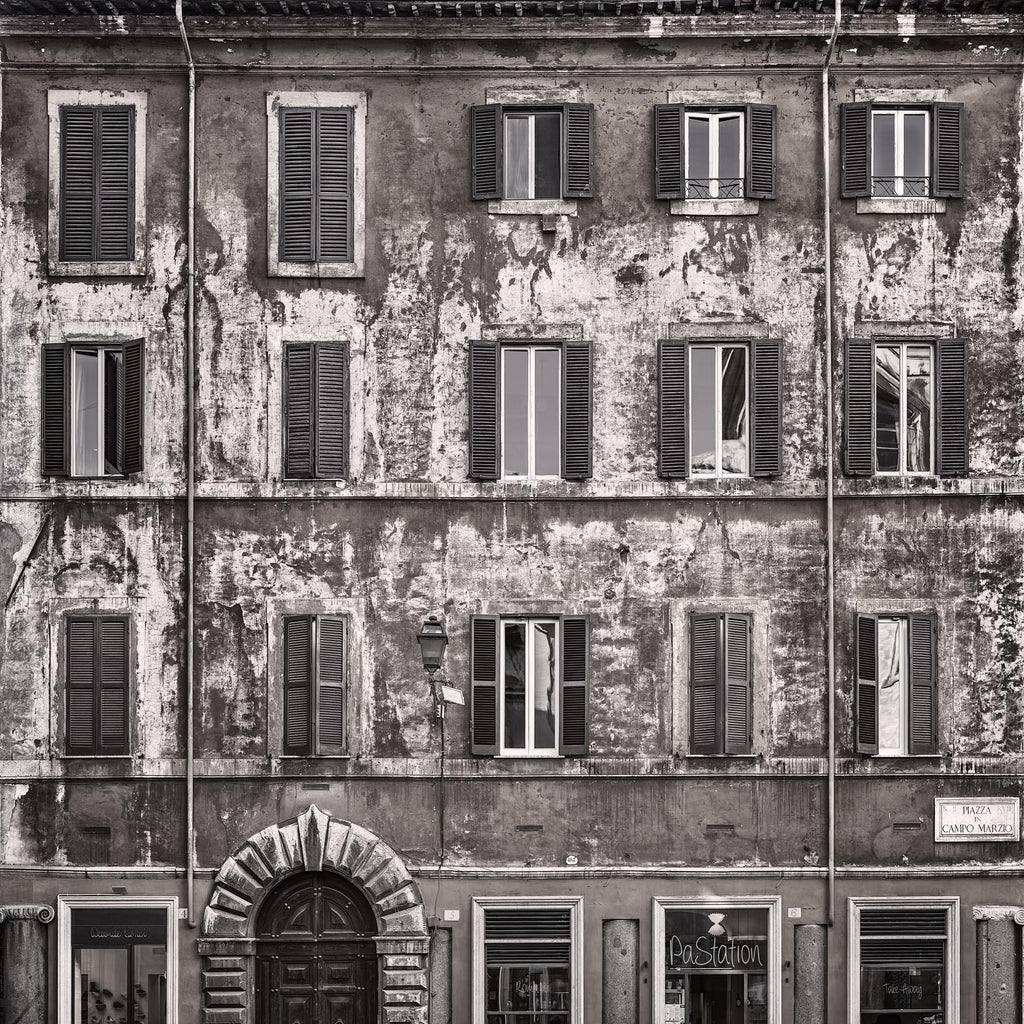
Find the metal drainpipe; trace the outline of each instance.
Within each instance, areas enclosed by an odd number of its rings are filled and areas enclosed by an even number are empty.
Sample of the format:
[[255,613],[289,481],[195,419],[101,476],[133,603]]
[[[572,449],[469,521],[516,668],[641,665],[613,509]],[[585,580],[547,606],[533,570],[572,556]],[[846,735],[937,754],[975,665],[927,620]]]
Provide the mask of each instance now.
[[841,0],[834,0],[834,23],[822,70],[822,121],[824,246],[826,425],[826,516],[827,650],[827,685],[828,691],[827,720],[828,768],[827,796],[828,822],[827,921],[829,929],[835,925],[835,882],[836,870],[835,841],[835,794],[836,790],[835,717],[836,694],[835,649],[834,499],[834,422],[832,290],[832,227],[831,223],[830,124],[829,72],[840,28],[841,16]]
[[195,482],[194,389],[195,291],[195,122],[196,92],[195,68],[184,22],[182,0],[175,0],[175,12],[188,69],[188,97],[187,170],[188,188],[187,207],[186,382],[187,521],[186,530],[186,770],[187,832],[187,868],[188,926],[194,929],[197,925],[195,898],[195,812],[194,783],[194,528]]

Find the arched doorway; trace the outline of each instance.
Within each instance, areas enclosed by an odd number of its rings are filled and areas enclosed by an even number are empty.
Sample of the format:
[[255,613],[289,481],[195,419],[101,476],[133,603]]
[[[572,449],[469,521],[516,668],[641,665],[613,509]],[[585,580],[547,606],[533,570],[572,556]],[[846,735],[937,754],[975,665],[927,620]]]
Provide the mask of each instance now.
[[374,937],[377,931],[373,913],[363,896],[349,883],[321,872],[309,872],[301,875],[272,890],[260,911],[256,928],[257,950],[257,1004],[262,1013],[258,1024],[371,1024],[376,1021],[377,959]]

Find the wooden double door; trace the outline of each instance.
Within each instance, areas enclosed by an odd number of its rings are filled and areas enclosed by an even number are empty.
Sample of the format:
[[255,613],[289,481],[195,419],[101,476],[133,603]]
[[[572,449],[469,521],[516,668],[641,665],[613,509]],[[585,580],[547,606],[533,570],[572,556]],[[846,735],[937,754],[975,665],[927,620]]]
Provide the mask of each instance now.
[[376,957],[373,947],[361,950],[348,943],[317,942],[312,944],[294,944],[262,948],[259,960],[259,991],[257,1004],[261,1009],[260,1024],[376,1024]]

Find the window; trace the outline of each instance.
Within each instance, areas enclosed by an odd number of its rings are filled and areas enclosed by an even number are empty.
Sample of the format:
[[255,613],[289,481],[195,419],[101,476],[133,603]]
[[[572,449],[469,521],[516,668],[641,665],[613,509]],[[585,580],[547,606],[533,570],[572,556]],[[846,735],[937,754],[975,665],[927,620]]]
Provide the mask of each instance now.
[[474,1024],[570,1024],[581,1024],[583,1017],[582,950],[582,898],[513,899],[476,898],[473,905],[474,967]]
[[73,616],[66,618],[66,751],[68,755],[122,755],[128,753],[129,666],[129,621],[127,616]]
[[505,617],[477,614],[471,621],[472,748],[474,753],[537,756],[584,754],[588,751],[589,621],[583,616],[527,616]]
[[855,705],[858,752],[894,756],[936,753],[937,745],[937,718],[936,637],[935,618],[930,615],[862,615],[857,616],[857,679]]
[[572,103],[548,106],[522,107],[489,104],[471,107],[472,198],[516,201],[589,197],[593,194],[594,111],[592,105]]
[[470,343],[470,476],[479,479],[586,479],[592,475],[592,356],[589,342],[576,341],[496,344],[482,341]]
[[850,899],[849,920],[850,977],[848,1021],[852,1024],[876,1024],[892,1020],[905,1024],[933,1024],[938,1021],[954,1024],[959,1020],[959,901],[955,898],[921,898],[896,899],[860,898]]
[[285,403],[284,476],[291,479],[315,478],[326,479],[342,479],[347,475],[349,442],[348,437],[348,347],[342,342],[325,341],[306,343],[290,343],[285,346],[284,387]]
[[777,340],[758,341],[664,341],[659,344],[659,403],[658,436],[659,476],[709,478],[777,475],[781,470],[781,346]]
[[856,475],[965,475],[968,470],[967,365],[965,341],[955,339],[884,339],[870,340],[850,339],[846,352],[846,472]]
[[346,703],[348,646],[346,621],[343,617],[323,615],[285,616],[284,622],[285,642],[285,702],[284,754],[298,756],[344,755],[346,751],[347,717]]
[[929,157],[929,114],[926,110],[880,109],[872,111],[872,195],[885,197],[896,196],[926,197],[929,193],[930,176]]
[[76,345],[48,344],[42,345],[42,474],[50,476],[71,475],[77,477],[123,476],[141,471],[143,463],[143,357],[141,340],[119,344]]
[[694,754],[749,754],[751,749],[752,658],[751,653],[751,615],[701,614],[691,615],[690,736],[690,752]]
[[739,112],[714,113],[692,112],[685,113],[686,127],[685,157],[686,161],[686,199],[737,199],[743,197],[743,114]]

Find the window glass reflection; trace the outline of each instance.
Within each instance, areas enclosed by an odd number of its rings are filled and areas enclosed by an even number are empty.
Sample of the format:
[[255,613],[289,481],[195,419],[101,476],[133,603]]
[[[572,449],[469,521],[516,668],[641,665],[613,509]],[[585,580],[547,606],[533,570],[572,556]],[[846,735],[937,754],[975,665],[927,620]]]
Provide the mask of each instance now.
[[875,349],[876,359],[875,385],[876,389],[876,465],[879,472],[899,472],[900,430],[901,360],[899,347],[878,345]]
[[718,122],[719,134],[719,166],[718,170],[719,186],[718,193],[721,198],[737,198],[742,192],[741,144],[741,119],[738,114],[730,117],[721,117]]
[[930,346],[908,346],[906,352],[906,427],[907,463],[906,468],[908,472],[930,472],[932,462],[932,351]]
[[100,476],[100,460],[99,385],[100,372],[99,353],[94,351],[79,351],[74,351],[72,391],[73,403],[74,452],[73,473],[80,476]]
[[903,117],[904,138],[903,157],[904,195],[922,197],[928,195],[928,183],[926,177],[926,149],[927,115],[923,112],[904,112]]
[[896,166],[896,112],[879,113],[875,112],[872,119],[872,154],[873,194],[883,196],[892,196],[897,194],[895,177],[897,173]]
[[535,354],[534,397],[535,411],[535,475],[540,476],[558,476],[560,472],[560,394],[561,386],[560,363],[560,352],[553,349],[536,349]]
[[504,623],[504,748],[525,749],[527,740],[526,731],[526,623]]
[[529,351],[524,349],[504,349],[502,353],[502,405],[503,437],[502,452],[505,476],[526,476],[529,472]]
[[747,392],[746,348],[722,348],[722,460],[721,473],[726,474],[746,475],[747,471]]
[[556,744],[555,737],[556,693],[556,649],[555,624],[549,623],[533,623],[534,654],[533,658],[534,674],[534,745],[536,749],[554,749]]
[[878,741],[880,754],[899,755],[906,753],[906,693],[907,671],[906,620],[902,618],[879,618],[878,623],[878,674],[879,684],[878,707]]
[[710,194],[710,122],[708,118],[689,116],[687,120],[686,158],[688,166],[687,173],[687,198],[708,198]]
[[530,117],[526,114],[517,115],[511,114],[505,116],[505,197],[509,199],[530,199]]
[[571,992],[568,965],[523,964],[505,966],[487,965],[487,1012],[488,1024],[570,1024]]
[[561,198],[561,116],[553,111],[534,114],[534,127],[535,160],[534,169],[534,198],[541,199]]
[[690,351],[690,380],[691,472],[695,475],[713,475],[717,469],[716,378],[716,349],[709,347],[691,346]]
[[123,351],[110,349],[103,352],[104,378],[104,471],[107,474],[121,474],[123,465],[123,372]]

